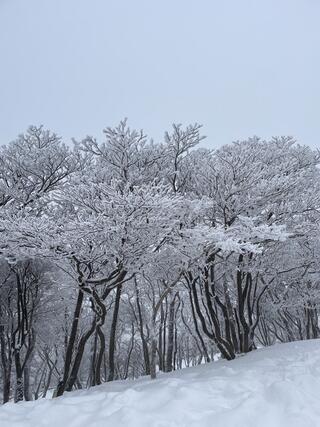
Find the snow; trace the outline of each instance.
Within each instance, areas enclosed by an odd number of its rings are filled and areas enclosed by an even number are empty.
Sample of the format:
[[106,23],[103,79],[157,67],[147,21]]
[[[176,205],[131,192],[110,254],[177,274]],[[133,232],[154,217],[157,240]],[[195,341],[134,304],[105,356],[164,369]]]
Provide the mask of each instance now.
[[163,374],[156,380],[152,381],[146,377],[135,381],[119,381],[102,385],[91,389],[73,392],[54,400],[43,399],[33,402],[9,403],[0,407],[0,427],[161,427],[301,427],[320,427],[320,339],[300,342],[281,344],[258,350],[230,362],[222,361],[187,369],[169,374]]

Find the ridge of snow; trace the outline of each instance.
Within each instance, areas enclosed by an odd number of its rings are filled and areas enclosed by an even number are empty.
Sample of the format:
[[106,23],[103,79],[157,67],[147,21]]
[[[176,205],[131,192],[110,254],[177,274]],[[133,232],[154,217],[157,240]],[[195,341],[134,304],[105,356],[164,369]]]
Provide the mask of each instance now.
[[117,381],[92,388],[68,393],[63,397],[51,400],[43,399],[33,402],[9,403],[0,407],[0,427],[171,427],[320,427],[320,340],[310,340],[277,345],[255,351],[230,362],[222,360],[213,363],[185,369],[168,374],[161,374],[157,380],[151,380],[146,377],[133,381]]

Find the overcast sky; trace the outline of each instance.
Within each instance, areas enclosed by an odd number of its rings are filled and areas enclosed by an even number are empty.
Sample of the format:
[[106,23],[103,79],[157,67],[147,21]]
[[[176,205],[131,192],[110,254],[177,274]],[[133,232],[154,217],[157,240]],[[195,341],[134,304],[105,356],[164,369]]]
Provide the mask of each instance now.
[[83,0],[0,0],[0,143],[7,143],[32,124],[43,124],[68,140],[72,137],[79,139],[89,134],[102,139],[102,128],[116,124],[125,116],[133,127],[142,128],[156,140],[161,140],[165,129],[173,122],[187,123],[196,121],[204,125],[204,132],[207,136],[206,145],[212,147],[254,135],[267,138],[273,135],[293,135],[302,143],[320,147],[320,0]]

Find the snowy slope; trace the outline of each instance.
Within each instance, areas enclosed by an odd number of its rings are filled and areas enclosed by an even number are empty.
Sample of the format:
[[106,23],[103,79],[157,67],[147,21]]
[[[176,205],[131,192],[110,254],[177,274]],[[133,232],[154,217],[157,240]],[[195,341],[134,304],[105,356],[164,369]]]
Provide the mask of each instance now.
[[154,382],[146,378],[135,381],[114,382],[87,390],[70,393],[60,399],[48,400],[43,399],[36,402],[3,405],[0,409],[0,427],[7,427],[137,427],[299,427],[320,427],[320,339],[279,345],[270,348],[259,350],[230,362],[223,361],[188,369],[175,373],[163,375]]

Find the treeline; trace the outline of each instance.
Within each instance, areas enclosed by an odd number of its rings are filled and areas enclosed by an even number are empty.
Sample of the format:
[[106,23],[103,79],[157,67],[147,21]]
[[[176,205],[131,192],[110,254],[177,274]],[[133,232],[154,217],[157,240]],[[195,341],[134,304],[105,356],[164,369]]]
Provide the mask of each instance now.
[[254,138],[211,150],[197,146],[202,140],[200,125],[174,125],[161,143],[152,142],[142,131],[131,130],[124,120],[117,127],[104,129],[104,143],[88,137],[70,147],[63,144],[58,136],[42,127],[31,127],[15,141],[0,148],[0,387],[4,402],[37,399],[51,394],[58,396],[74,389],[93,386],[103,382],[149,375],[154,379],[158,370],[166,372],[211,361],[218,357],[232,360],[238,355],[272,343],[319,337],[319,208],[320,204],[319,153],[286,137],[264,141]]

